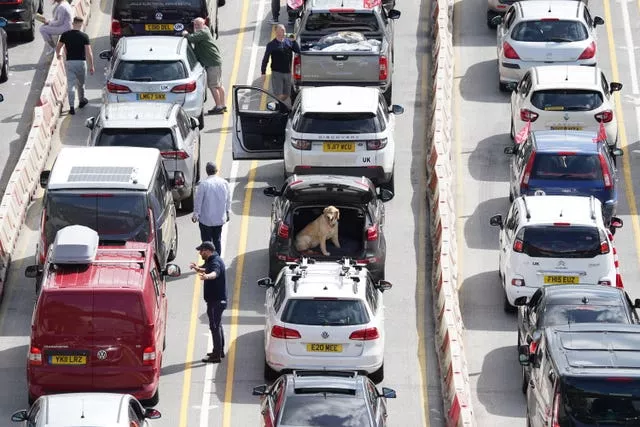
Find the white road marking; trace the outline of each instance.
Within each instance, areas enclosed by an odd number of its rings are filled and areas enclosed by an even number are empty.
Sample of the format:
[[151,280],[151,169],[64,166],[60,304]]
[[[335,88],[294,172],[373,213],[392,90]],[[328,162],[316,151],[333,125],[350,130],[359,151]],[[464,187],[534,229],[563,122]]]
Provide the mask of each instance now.
[[[628,58],[629,68],[631,80],[632,97],[637,98],[640,94],[640,90],[638,82],[638,76],[636,62],[635,51],[630,22],[629,11],[627,2],[623,1],[620,8],[623,20],[625,39],[625,45]],[[634,107],[636,122],[636,135],[640,138],[640,105],[634,101]]]

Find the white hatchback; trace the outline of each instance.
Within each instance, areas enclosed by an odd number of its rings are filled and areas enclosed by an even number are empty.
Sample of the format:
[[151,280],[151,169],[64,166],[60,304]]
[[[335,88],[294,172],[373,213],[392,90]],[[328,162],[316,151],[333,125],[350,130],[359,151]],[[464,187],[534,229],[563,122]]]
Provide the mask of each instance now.
[[391,288],[391,283],[382,280],[374,284],[366,268],[348,259],[337,262],[317,262],[303,257],[301,263],[291,263],[282,269],[274,282],[269,278],[260,279],[257,284],[266,289],[264,344],[265,352],[264,374],[266,379],[273,380],[282,372],[296,369],[335,370],[354,370],[368,374],[374,382],[381,382],[384,376],[384,308],[382,292]]

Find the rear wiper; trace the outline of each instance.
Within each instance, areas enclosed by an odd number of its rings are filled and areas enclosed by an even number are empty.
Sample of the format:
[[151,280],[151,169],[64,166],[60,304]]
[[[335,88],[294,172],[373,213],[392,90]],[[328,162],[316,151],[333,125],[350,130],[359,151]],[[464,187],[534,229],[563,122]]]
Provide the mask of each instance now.
[[141,77],[137,78],[134,78],[128,79],[129,81],[140,82],[150,82],[152,81],[152,77]]
[[552,42],[561,42],[559,43],[566,42],[573,42],[574,40],[566,38],[554,37],[555,38],[550,38],[545,41]]

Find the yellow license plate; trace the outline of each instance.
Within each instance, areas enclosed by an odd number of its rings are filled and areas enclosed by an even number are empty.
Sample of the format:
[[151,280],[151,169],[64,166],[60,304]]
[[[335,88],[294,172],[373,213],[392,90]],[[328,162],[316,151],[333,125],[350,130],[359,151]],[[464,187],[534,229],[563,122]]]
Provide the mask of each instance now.
[[144,29],[145,27],[145,31],[174,31],[174,25],[172,24],[145,24]]
[[578,131],[583,130],[583,127],[581,126],[551,126],[550,129],[553,130],[571,130]]
[[355,152],[355,143],[347,142],[325,142],[323,145],[323,152]]
[[547,284],[578,284],[579,282],[579,277],[577,276],[565,276],[555,275],[552,275],[548,276],[544,276],[544,283]]
[[153,101],[162,101],[166,100],[166,94],[162,93],[141,93],[137,95],[138,100]]
[[52,365],[86,365],[86,355],[50,355],[49,358],[49,363]]
[[342,352],[342,345],[338,344],[307,344],[307,351],[310,352],[333,352],[338,353]]

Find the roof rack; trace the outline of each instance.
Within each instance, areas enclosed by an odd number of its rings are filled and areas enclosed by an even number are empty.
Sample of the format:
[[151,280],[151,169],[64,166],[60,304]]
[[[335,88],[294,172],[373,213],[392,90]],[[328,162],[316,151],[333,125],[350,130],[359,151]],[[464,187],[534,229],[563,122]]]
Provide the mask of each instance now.
[[321,376],[332,376],[350,378],[354,378],[359,375],[357,371],[341,371],[319,370],[293,370],[292,374],[295,377]]
[[[342,265],[340,275],[345,279],[347,278],[352,280],[353,284],[352,286],[354,295],[358,293],[358,286],[360,279],[357,274],[361,271],[363,267],[366,267],[366,264],[359,263],[355,260],[348,257],[343,257],[337,262]],[[355,269],[356,275],[353,274]]]
[[529,220],[530,220],[531,216],[531,214],[526,200],[527,196],[523,194],[522,198],[525,209],[526,215],[526,219]]
[[311,264],[315,264],[315,259],[306,257],[302,257],[301,262],[289,262],[286,264],[293,273],[291,279],[294,283],[293,291],[297,292],[299,281],[302,278],[306,276],[308,267]]

